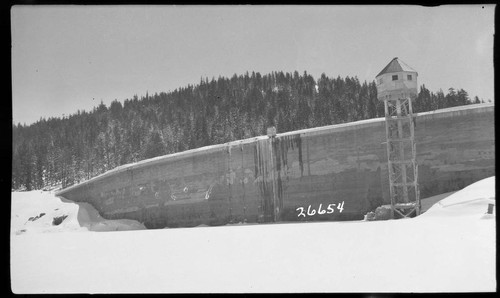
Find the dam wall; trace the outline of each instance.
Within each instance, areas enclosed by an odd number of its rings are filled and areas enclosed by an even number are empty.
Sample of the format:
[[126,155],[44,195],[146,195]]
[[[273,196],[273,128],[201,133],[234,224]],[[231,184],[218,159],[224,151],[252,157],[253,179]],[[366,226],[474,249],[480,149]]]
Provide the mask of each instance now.
[[[363,219],[363,215],[379,206],[390,202],[384,117],[279,134],[274,137],[264,136],[190,150],[146,160],[133,164],[121,166],[89,180],[62,190],[55,194],[70,200],[91,203],[105,219],[127,218],[143,222],[148,228],[181,227],[238,223],[251,223]],[[421,198],[460,189],[474,182],[495,174],[494,109],[493,104],[476,104],[415,114],[415,137]]]

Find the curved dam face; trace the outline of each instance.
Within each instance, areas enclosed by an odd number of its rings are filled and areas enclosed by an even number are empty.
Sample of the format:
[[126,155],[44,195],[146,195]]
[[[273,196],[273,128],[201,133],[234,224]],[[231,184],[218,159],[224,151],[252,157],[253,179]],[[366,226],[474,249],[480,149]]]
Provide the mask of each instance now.
[[[272,138],[265,136],[195,149],[142,161],[135,164],[121,166],[87,181],[59,191],[56,195],[78,202],[87,202],[93,205],[105,219],[125,218],[141,221],[149,228],[186,227],[201,225],[220,225],[234,223],[255,223],[296,221],[349,220],[362,219],[363,215],[381,205],[390,203],[385,136],[385,118],[379,118],[285,133]],[[495,175],[494,106],[490,104],[478,104],[417,114],[415,131],[419,181],[421,198],[460,189],[478,180]]]

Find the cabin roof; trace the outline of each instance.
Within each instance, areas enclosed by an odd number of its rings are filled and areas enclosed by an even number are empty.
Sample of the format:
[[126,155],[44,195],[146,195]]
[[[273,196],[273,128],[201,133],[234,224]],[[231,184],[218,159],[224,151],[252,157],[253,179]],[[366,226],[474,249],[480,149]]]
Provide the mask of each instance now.
[[389,63],[376,77],[386,73],[401,72],[401,71],[416,72],[415,70],[402,61],[397,57],[394,57]]

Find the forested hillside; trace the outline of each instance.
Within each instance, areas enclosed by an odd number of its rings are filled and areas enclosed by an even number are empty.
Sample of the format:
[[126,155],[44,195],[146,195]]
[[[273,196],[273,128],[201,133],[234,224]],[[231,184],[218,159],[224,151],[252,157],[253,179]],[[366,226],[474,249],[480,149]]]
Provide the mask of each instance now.
[[[79,111],[74,114],[60,118],[41,119],[32,125],[13,125],[12,189],[40,189],[48,186],[60,184],[64,187],[93,177],[117,166],[161,155],[265,134],[268,126],[276,126],[279,133],[288,131],[353,121],[383,116],[383,104],[378,102],[375,82],[360,82],[356,77],[330,78],[324,75],[316,80],[309,74],[275,72],[264,75],[252,72],[230,78],[202,79],[197,85],[180,88],[171,92],[133,97],[122,102],[114,101],[108,107],[102,103],[91,111]],[[450,88],[446,95],[441,91],[434,93],[422,86],[413,109],[417,112],[481,102],[476,96],[472,101],[466,91]]]

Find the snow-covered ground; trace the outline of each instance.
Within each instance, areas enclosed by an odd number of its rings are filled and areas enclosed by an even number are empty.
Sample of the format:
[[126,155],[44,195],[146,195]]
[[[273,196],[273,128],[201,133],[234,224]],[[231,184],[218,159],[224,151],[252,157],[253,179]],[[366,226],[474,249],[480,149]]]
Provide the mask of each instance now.
[[[16,192],[12,193],[11,231],[18,235],[24,233],[71,232],[94,231],[103,231],[132,230],[145,229],[144,225],[132,220],[109,220],[103,219],[95,209],[90,204],[84,203],[76,203],[56,197],[53,192],[37,191],[32,191],[28,192]],[[60,224],[54,226],[53,221],[57,217],[65,217]]]
[[[11,235],[11,286],[14,293],[113,293],[288,292],[479,292],[496,290],[496,272],[495,215],[485,215],[489,203],[495,203],[495,178],[491,177],[473,184],[442,199],[418,218],[400,220],[272,224],[151,230],[136,230],[144,228],[139,222],[125,220],[111,221],[102,219],[91,206],[61,200],[49,192],[12,192]],[[53,225],[54,218],[68,215],[59,225]]]

